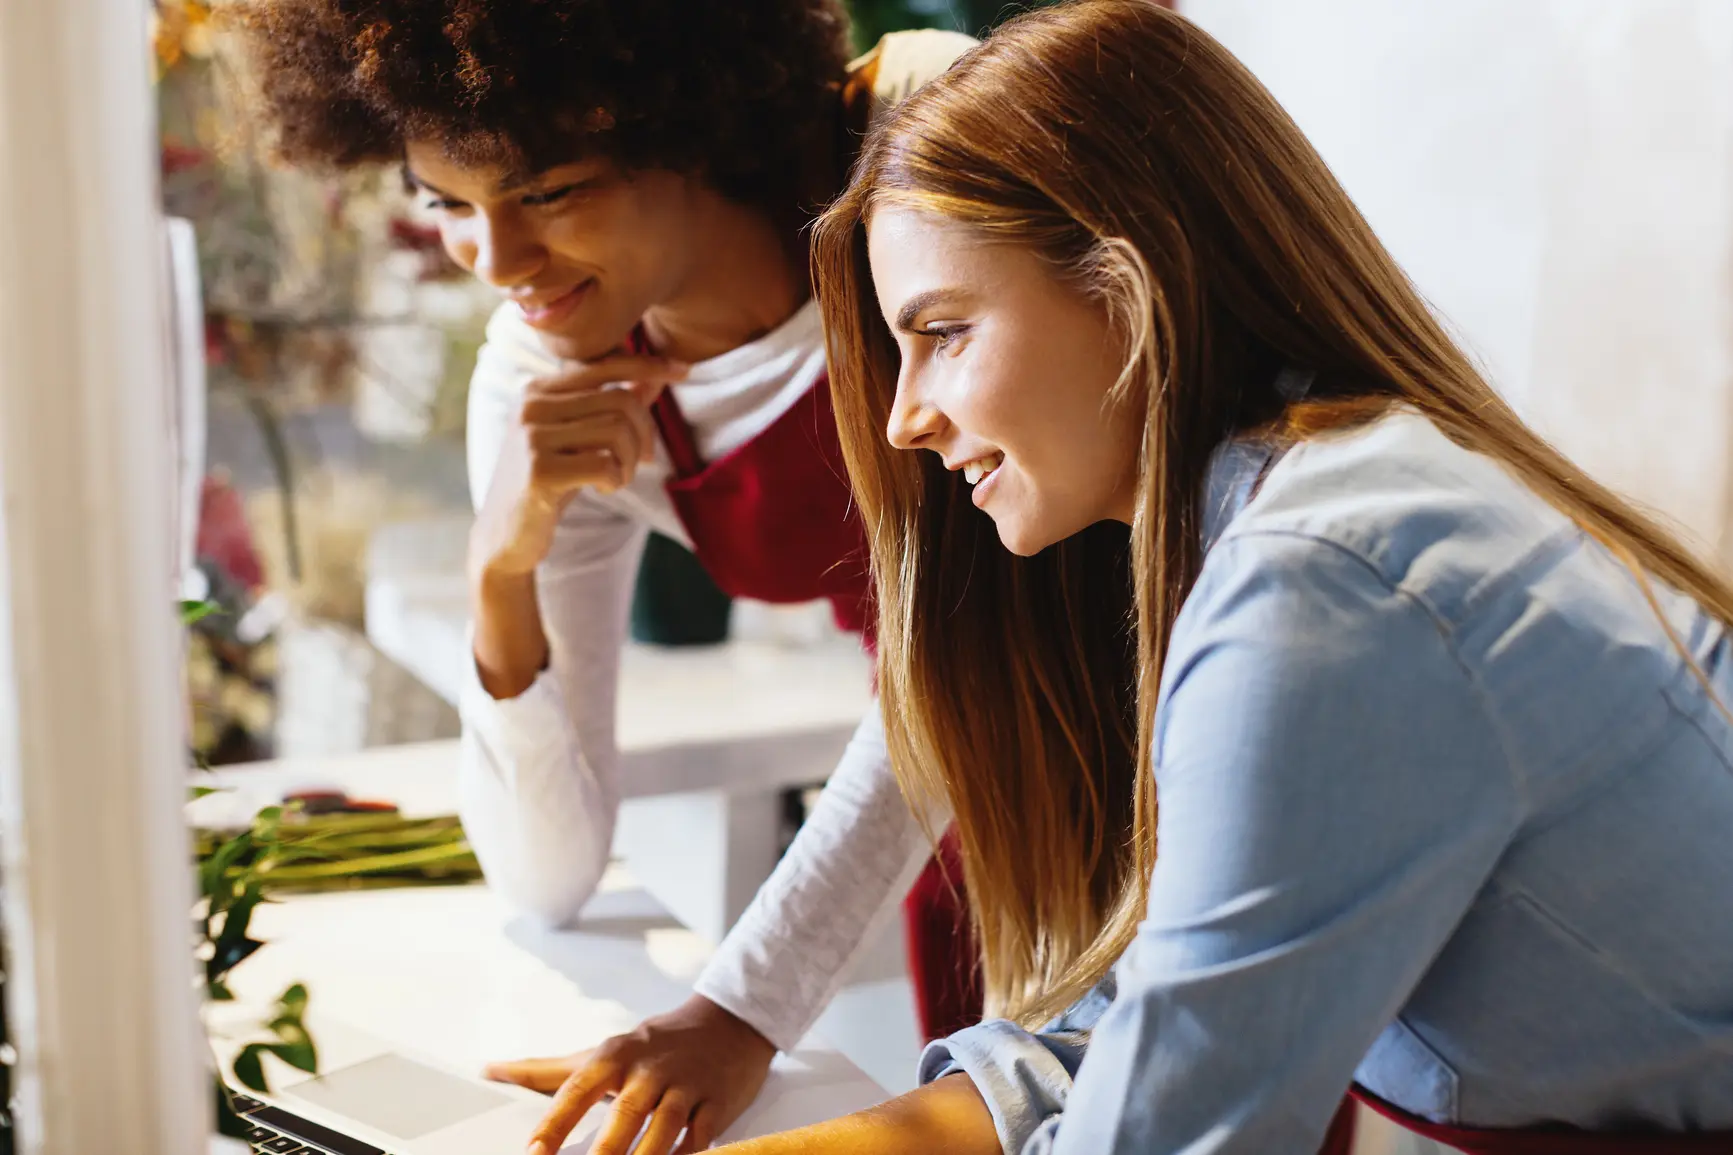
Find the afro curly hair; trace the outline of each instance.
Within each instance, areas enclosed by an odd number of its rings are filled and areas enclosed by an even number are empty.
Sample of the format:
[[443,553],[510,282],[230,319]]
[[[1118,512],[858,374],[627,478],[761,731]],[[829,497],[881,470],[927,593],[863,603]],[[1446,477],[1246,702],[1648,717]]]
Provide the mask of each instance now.
[[277,154],[291,164],[340,169],[401,160],[406,139],[437,139],[458,163],[493,163],[525,175],[599,154],[630,170],[660,169],[699,174],[721,193],[746,202],[775,205],[799,190],[805,154],[834,140],[849,51],[849,23],[840,0],[237,0],[226,22],[238,35],[256,90],[257,109]]

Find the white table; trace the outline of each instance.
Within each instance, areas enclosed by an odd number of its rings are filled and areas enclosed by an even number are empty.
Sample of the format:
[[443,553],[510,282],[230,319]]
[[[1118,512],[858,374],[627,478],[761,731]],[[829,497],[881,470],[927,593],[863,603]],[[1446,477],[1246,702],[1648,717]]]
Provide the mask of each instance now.
[[[277,761],[221,768],[200,780],[226,789],[189,807],[194,821],[209,824],[245,821],[262,806],[276,804],[289,790],[338,788],[356,797],[391,800],[409,817],[455,814],[458,747],[454,740],[373,749],[356,755]],[[897,1093],[912,1088],[920,1042],[900,920],[894,920],[857,961],[816,1028],[879,1083]],[[660,828],[660,841],[684,843],[695,860],[691,844],[711,833],[703,822],[703,807],[713,804],[703,796],[671,795],[661,812],[642,808],[651,798],[626,803],[620,821],[681,823]],[[661,893],[700,897],[726,889],[730,882],[689,878],[683,888],[665,874],[662,893],[650,892],[662,911],[671,909]],[[668,851],[629,858],[632,877],[642,885],[641,865],[671,871],[679,856]],[[713,944],[721,938],[712,928],[691,926],[682,915],[677,919],[690,941]],[[676,811],[681,806],[699,811],[697,821]],[[680,830],[680,839],[669,839],[668,830]],[[586,907],[585,924],[596,912]],[[592,904],[606,903],[606,896],[598,896]],[[664,933],[657,942],[673,941]]]
[[[327,1070],[342,1065],[345,1040],[360,1032],[451,1069],[477,1072],[490,1060],[563,1054],[591,1046],[684,999],[710,948],[698,935],[680,926],[621,871],[615,870],[574,930],[548,932],[510,918],[484,886],[465,886],[353,892],[302,897],[259,908],[254,932],[270,943],[234,971],[232,985],[244,1005],[264,1005],[291,982],[304,981],[310,992],[309,1022]],[[778,1057],[760,1097],[726,1137],[737,1138],[795,1127],[864,1108],[888,1097],[883,1089],[825,1041],[810,1036],[793,1055]]]
[[[685,924],[718,941],[749,902],[776,862],[781,791],[823,781],[872,702],[870,663],[855,638],[835,634],[814,644],[789,645],[768,641],[735,641],[722,646],[670,649],[630,644],[623,654],[616,729],[625,798],[614,849],[631,864],[636,877]],[[470,658],[463,557],[468,517],[450,517],[388,525],[376,533],[369,550],[366,612],[368,636],[373,644],[455,706]],[[455,750],[427,746],[419,756],[443,766],[455,758]]]

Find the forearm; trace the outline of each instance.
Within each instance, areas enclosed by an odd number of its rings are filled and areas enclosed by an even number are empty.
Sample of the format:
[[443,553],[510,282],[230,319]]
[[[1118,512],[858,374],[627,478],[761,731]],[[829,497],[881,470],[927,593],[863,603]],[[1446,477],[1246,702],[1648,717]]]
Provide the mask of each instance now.
[[928,845],[890,772],[876,703],[845,750],[813,811],[776,868],[699,977],[696,990],[754,1026],[784,1050],[791,1050],[830,1001],[858,956],[892,918],[927,857]]
[[999,1140],[986,1104],[967,1075],[952,1075],[868,1110],[794,1131],[752,1139],[718,1149],[727,1155],[812,1155],[927,1155],[938,1150],[953,1155],[1001,1155]]
[[549,647],[539,606],[535,572],[499,573],[482,566],[473,566],[470,582],[474,656],[478,676],[484,689],[496,699],[514,698],[528,690],[549,661]]

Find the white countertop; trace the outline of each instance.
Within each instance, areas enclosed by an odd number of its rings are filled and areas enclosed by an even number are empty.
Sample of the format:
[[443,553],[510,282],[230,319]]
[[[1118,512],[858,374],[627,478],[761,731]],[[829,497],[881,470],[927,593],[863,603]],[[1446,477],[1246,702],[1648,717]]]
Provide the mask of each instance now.
[[[622,872],[614,871],[575,929],[549,933],[510,916],[482,886],[415,888],[298,897],[259,908],[252,927],[269,944],[234,971],[232,986],[243,1003],[263,1005],[291,982],[303,981],[310,991],[309,1022],[317,1043],[322,1026],[337,1053],[345,1032],[360,1031],[448,1068],[477,1072],[491,1060],[563,1054],[592,1046],[683,1000],[710,950],[695,934],[680,927]],[[792,1056],[779,1056],[758,1101],[729,1134],[730,1138],[790,1128],[863,1108],[887,1097],[879,1085],[821,1040],[810,1036]]]

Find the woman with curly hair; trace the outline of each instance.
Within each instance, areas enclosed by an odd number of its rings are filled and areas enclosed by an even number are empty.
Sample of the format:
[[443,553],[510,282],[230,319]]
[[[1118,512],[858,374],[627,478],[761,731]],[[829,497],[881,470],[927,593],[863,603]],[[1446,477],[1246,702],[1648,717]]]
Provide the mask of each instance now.
[[[469,548],[474,664],[463,695],[462,817],[491,883],[516,906],[556,926],[573,919],[605,868],[621,793],[614,724],[619,659],[637,564],[651,529],[687,543],[726,593],[777,602],[830,598],[840,624],[858,630],[868,621],[864,535],[852,509],[831,414],[818,312],[810,292],[803,227],[838,189],[867,120],[942,69],[973,41],[953,33],[895,33],[851,66],[840,0],[446,0],[247,0],[236,12],[278,151],[292,163],[333,168],[394,164],[435,215],[448,253],[502,296],[472,380],[467,448],[477,516]],[[844,754],[814,815],[681,1006],[584,1056],[495,1067],[493,1076],[560,1093],[539,1138],[552,1148],[606,1094],[615,1101],[594,1151],[619,1155],[642,1129],[645,1155],[704,1147],[752,1101],[774,1055],[804,1035],[869,935],[909,888],[931,851],[890,776],[876,706]]]

